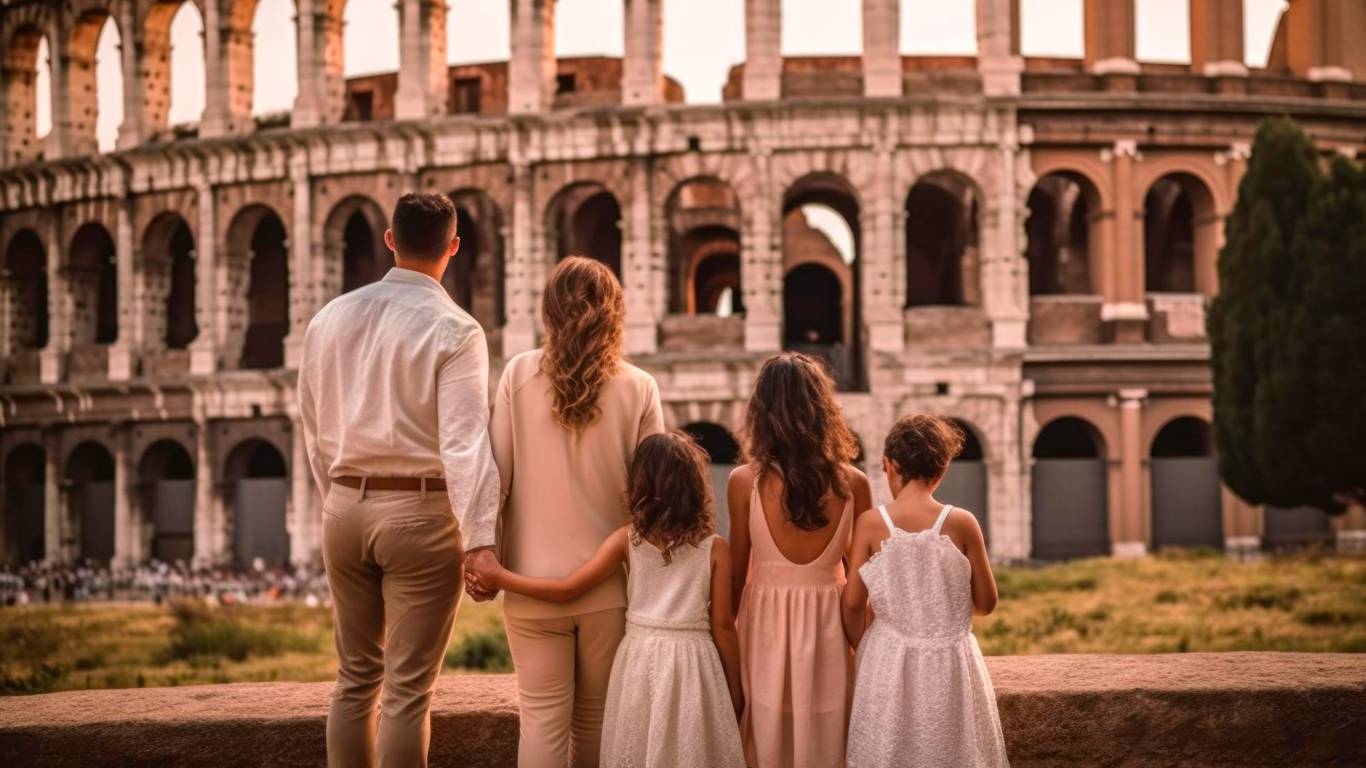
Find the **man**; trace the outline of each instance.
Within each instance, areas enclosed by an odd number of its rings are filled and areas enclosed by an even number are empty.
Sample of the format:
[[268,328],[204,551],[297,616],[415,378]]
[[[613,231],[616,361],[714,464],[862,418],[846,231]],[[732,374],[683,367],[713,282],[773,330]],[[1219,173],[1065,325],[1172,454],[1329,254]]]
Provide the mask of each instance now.
[[[299,405],[311,470],[324,501],[323,555],[334,602],[339,672],[327,722],[328,765],[334,768],[356,766],[426,766],[430,731],[429,706],[460,598],[464,560],[491,557],[500,485],[488,440],[488,356],[485,336],[476,321],[449,298],[439,280],[459,246],[454,205],[444,195],[406,194],[397,202],[384,242],[395,254],[395,266],[382,280],[334,299],[312,319],[305,337],[298,384]],[[376,738],[376,706],[382,683],[383,693]]]

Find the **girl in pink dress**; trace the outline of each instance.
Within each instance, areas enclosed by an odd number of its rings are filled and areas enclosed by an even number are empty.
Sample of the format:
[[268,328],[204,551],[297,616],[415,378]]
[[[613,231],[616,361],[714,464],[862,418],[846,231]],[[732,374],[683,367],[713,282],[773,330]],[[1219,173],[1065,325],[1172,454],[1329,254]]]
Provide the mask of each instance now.
[[759,373],[747,412],[745,434],[747,463],[733,471],[728,485],[733,563],[733,591],[739,607],[737,623],[741,648],[741,677],[745,700],[741,729],[748,764],[753,768],[826,768],[843,764],[852,678],[851,657],[841,624],[840,602],[854,513],[872,506],[868,478],[851,465],[859,450],[835,399],[833,381],[819,362],[802,354],[785,353],[768,360]]

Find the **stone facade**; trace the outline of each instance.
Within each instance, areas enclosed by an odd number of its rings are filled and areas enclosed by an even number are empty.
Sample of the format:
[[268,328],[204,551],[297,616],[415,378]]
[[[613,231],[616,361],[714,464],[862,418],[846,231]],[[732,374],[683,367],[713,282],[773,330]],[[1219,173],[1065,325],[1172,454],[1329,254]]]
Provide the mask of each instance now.
[[[668,424],[711,435],[716,462],[728,463],[752,380],[764,357],[788,347],[828,360],[880,498],[880,441],[897,416],[926,410],[957,417],[973,438],[943,494],[985,516],[992,555],[1005,560],[1139,552],[1172,544],[1249,547],[1307,538],[1351,539],[1366,515],[1252,509],[1219,486],[1209,451],[1210,381],[1202,312],[1217,287],[1215,260],[1257,123],[1267,115],[1293,114],[1325,150],[1359,157],[1366,145],[1366,68],[1348,0],[1293,0],[1266,70],[1242,67],[1240,2],[1192,1],[1191,66],[1136,63],[1132,14],[1087,0],[1086,57],[1076,61],[1020,57],[1016,0],[978,0],[979,57],[902,57],[886,34],[902,12],[894,0],[867,0],[863,57],[782,58],[780,1],[746,3],[748,61],[733,69],[722,105],[687,105],[660,69],[661,0],[627,0],[625,59],[553,59],[553,0],[512,0],[511,62],[445,67],[445,7],[423,0],[398,2],[404,46],[400,72],[346,82],[341,74],[340,3],[298,0],[299,97],[288,119],[251,119],[250,0],[205,1],[207,106],[196,131],[167,135],[166,34],[176,3],[100,0],[64,4],[18,0],[0,10],[6,115],[0,130],[0,311],[0,471],[5,503],[0,559],[110,557],[119,562],[187,557],[202,563],[315,558],[322,510],[308,476],[293,394],[294,368],[307,319],[332,296],[378,277],[391,262],[379,239],[396,198],[407,189],[449,192],[460,208],[464,249],[446,277],[449,289],[488,329],[496,372],[508,357],[537,344],[539,287],[557,258],[580,251],[612,265],[626,287],[629,355],[659,378]],[[127,107],[116,153],[94,155],[90,50],[106,15],[121,26]],[[54,130],[41,145],[33,133],[33,60],[40,37],[53,49]]]

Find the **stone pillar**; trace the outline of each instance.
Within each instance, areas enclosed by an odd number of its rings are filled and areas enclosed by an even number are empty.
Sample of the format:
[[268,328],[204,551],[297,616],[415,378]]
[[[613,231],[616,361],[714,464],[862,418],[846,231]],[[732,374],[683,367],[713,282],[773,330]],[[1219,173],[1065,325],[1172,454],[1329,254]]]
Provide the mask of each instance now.
[[206,2],[203,6],[205,77],[205,105],[199,131],[200,137],[209,138],[231,135],[247,131],[252,124],[251,112],[252,90],[252,34],[249,24],[244,28],[234,28],[234,20],[231,13],[223,15],[217,2]]
[[1020,54],[1020,41],[1019,0],[976,0],[976,25],[978,48],[977,66],[982,80],[984,94],[988,96],[1014,96],[1020,94],[1020,75],[1023,70],[1023,60]]
[[1244,44],[1244,0],[1189,0],[1190,53],[1192,71],[1208,76],[1235,76],[1244,77],[1249,73],[1245,63]]
[[298,91],[291,119],[291,127],[311,127],[339,122],[345,106],[344,55],[341,17],[329,15],[327,0],[297,0],[297,61]]
[[128,380],[136,374],[137,359],[144,343],[147,314],[141,302],[142,297],[137,285],[136,261],[132,217],[132,199],[128,198],[120,202],[117,213],[115,240],[115,254],[117,274],[118,318],[118,337],[108,352],[108,379],[115,381]]
[[781,310],[782,280],[781,221],[777,221],[778,199],[773,190],[771,149],[759,148],[753,151],[756,194],[752,205],[745,205],[742,236],[741,281],[746,311],[744,322],[745,350],[753,352],[774,352],[781,349]]
[[212,375],[218,371],[220,364],[218,356],[226,330],[218,299],[220,293],[222,277],[218,268],[216,252],[219,242],[216,219],[214,191],[212,185],[202,176],[193,181],[196,192],[196,206],[198,214],[198,235],[195,242],[196,249],[195,270],[196,274],[195,297],[195,312],[199,333],[190,345],[190,367],[192,375]]
[[873,178],[866,211],[862,217],[861,250],[862,262],[861,298],[866,329],[867,349],[873,353],[900,354],[905,347],[904,300],[904,259],[897,258],[896,238],[904,233],[895,225],[900,218],[894,179],[895,158],[891,147],[883,142],[873,150]]
[[47,249],[46,264],[48,283],[49,342],[40,352],[40,381],[45,384],[58,384],[65,377],[67,360],[71,347],[71,297],[70,282],[66,275],[66,260],[59,215],[55,214],[48,217],[44,241]]
[[53,8],[54,34],[48,36],[50,64],[50,106],[51,124],[50,131],[46,138],[45,161],[82,155],[94,148],[79,147],[79,138],[74,133],[71,120],[72,90],[71,83],[73,66],[80,66],[72,60],[70,25],[65,12]]
[[1366,7],[1357,0],[1291,0],[1283,21],[1286,33],[1285,60],[1292,72],[1301,77],[1320,82],[1345,82],[1366,77],[1366,54],[1360,46],[1360,31],[1366,22]]
[[656,254],[652,236],[650,165],[647,159],[637,158],[631,161],[630,170],[631,197],[624,221],[622,279],[626,302],[625,343],[627,354],[654,354],[658,344],[658,321],[662,314],[657,305],[652,276],[656,265],[663,263],[662,254]]
[[291,483],[290,503],[287,515],[287,532],[290,538],[290,562],[296,566],[311,564],[321,560],[321,505],[310,469],[302,424],[295,415],[291,419],[291,456],[289,464]]
[[448,89],[446,45],[446,5],[444,0],[400,0],[398,4],[401,41],[397,93],[395,99],[395,113],[398,120],[417,120],[446,114]]
[[776,100],[781,98],[783,58],[781,48],[782,0],[745,0],[746,48],[746,59],[744,65],[742,87],[743,98],[747,100]]
[[57,431],[48,429],[43,432],[43,444],[45,464],[44,481],[44,561],[49,564],[61,563],[64,559],[64,518],[66,513],[64,495],[61,488],[62,472],[60,451],[61,447]]
[[536,268],[542,259],[539,217],[535,214],[532,194],[533,170],[523,162],[515,162],[512,166],[513,209],[510,224],[510,235],[505,242],[505,264],[504,301],[506,321],[503,331],[503,358],[536,348],[536,299],[540,270]]
[[862,7],[863,41],[863,54],[862,58],[864,95],[868,97],[894,97],[902,95],[903,87],[901,57],[899,48],[900,22],[899,0],[863,0]]
[[139,485],[131,454],[131,429],[124,424],[114,434],[114,545],[113,566],[118,567],[133,567],[142,557],[143,526],[149,523],[146,517],[147,510],[140,510]]
[[1105,301],[1102,307],[1102,319],[1107,325],[1110,339],[1117,342],[1140,342],[1144,340],[1148,315],[1144,293],[1144,268],[1141,241],[1142,208],[1134,190],[1134,164],[1142,159],[1134,140],[1119,140],[1112,149],[1102,152],[1102,159],[1113,164],[1114,199],[1114,214],[1110,253],[1106,255],[1108,283],[1104,288]]
[[664,103],[664,77],[662,69],[663,35],[663,0],[626,0],[626,7],[623,75],[622,82],[623,104],[629,106],[642,106]]
[[117,5],[118,23],[121,37],[120,48],[123,94],[123,119],[120,124],[115,149],[124,150],[139,146],[147,137],[150,129],[147,125],[145,83],[140,56],[144,43],[144,34],[136,3],[127,2]]
[[[222,500],[217,488],[216,461],[210,423],[202,418],[196,418],[195,431],[195,500],[193,530],[193,560],[196,567],[208,566],[220,562],[220,540],[218,521],[223,518],[220,512]],[[202,394],[196,390],[195,399],[201,398]]]
[[321,305],[318,289],[322,271],[314,258],[311,186],[306,155],[300,154],[291,161],[291,179],[293,187],[293,219],[288,231],[287,248],[287,262],[289,266],[289,320],[290,330],[284,341],[285,369],[296,369],[301,358],[303,339],[309,322]]
[[1111,537],[1114,556],[1119,557],[1140,557],[1147,553],[1148,527],[1145,512],[1145,490],[1143,481],[1145,460],[1141,432],[1142,407],[1148,393],[1142,389],[1124,389],[1119,391],[1120,423],[1120,508],[1111,513]]
[[556,61],[554,51],[554,0],[511,0],[511,58],[509,64],[509,112],[514,115],[547,111],[553,108],[556,89]]
[[1084,0],[1084,60],[1087,70],[1097,74],[1113,74],[1136,75],[1139,70],[1136,58],[1135,21],[1134,3],[1127,0]]
[[[979,288],[985,312],[991,323],[993,348],[1022,351],[1026,345],[1026,331],[1029,317],[1028,268],[1019,239],[1021,235],[1018,214],[1021,207],[1016,197],[1015,171],[1018,148],[1012,137],[993,154],[998,171],[986,176],[990,180],[983,189],[984,203],[980,223],[980,261]],[[1013,120],[1013,108],[1004,119]]]
[[1264,517],[1260,506],[1247,503],[1226,486],[1221,484],[1221,502],[1225,548],[1229,553],[1251,555],[1260,552],[1263,530]]

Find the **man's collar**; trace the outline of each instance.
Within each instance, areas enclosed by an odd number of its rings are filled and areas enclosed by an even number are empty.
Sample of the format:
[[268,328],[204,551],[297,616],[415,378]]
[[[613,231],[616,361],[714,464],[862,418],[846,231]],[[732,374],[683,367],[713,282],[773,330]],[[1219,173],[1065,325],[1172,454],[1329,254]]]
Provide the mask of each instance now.
[[445,294],[445,287],[438,281],[426,274],[413,270],[395,266],[389,270],[382,279],[383,281],[404,283],[432,288]]

